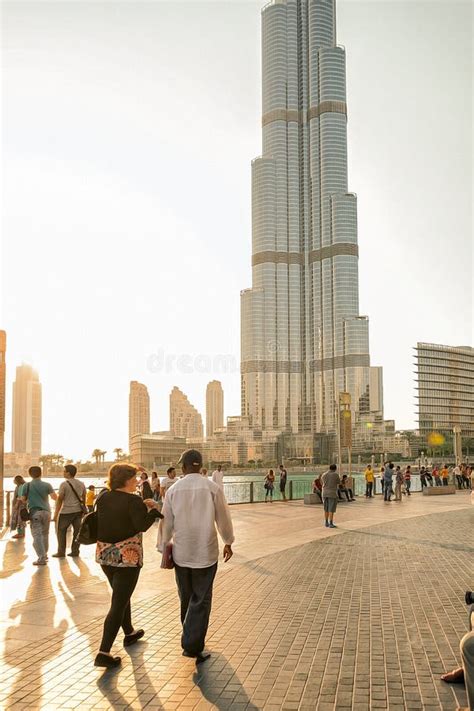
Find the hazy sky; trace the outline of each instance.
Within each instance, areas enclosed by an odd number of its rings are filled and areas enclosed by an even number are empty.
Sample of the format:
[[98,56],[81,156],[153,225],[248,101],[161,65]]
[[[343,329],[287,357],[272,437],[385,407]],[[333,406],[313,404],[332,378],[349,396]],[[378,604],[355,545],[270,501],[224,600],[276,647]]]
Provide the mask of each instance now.
[[[168,2],[24,2],[2,2],[2,326],[8,333],[8,379],[6,451],[11,447],[11,384],[16,366],[24,360],[38,369],[43,386],[43,451],[87,459],[95,447],[128,449],[128,389],[131,378],[146,383],[152,399],[152,430],[168,429],[168,396],[173,385],[179,385],[203,414],[207,381],[217,378],[224,383],[226,416],[240,413],[240,290],[251,286],[250,160],[260,154],[260,1]],[[371,363],[384,366],[385,414],[401,427],[414,427],[413,347],[418,340],[456,345],[472,343],[472,7],[470,2],[363,2],[338,0],[338,42],[347,48],[349,189],[358,193],[361,313],[370,315]],[[224,355],[231,373],[222,373],[218,356]]]

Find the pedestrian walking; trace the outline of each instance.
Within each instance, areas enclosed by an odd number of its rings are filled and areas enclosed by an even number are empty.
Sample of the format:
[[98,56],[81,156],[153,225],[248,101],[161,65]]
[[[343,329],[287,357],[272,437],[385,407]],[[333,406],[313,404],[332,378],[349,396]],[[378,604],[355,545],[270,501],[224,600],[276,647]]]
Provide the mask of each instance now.
[[63,475],[66,481],[61,484],[59,488],[53,520],[56,525],[58,548],[57,552],[52,556],[56,558],[64,558],[66,554],[66,542],[68,528],[72,527],[73,533],[71,547],[71,552],[67,555],[78,558],[80,546],[76,539],[79,532],[81,522],[84,515],[87,511],[86,506],[86,486],[79,480],[75,479],[77,468],[73,465],[65,465]]
[[181,621],[183,628],[181,640],[183,656],[195,658],[197,665],[209,658],[210,654],[204,651],[205,641],[211,610],[213,583],[216,574],[219,555],[217,530],[224,543],[223,558],[226,563],[233,555],[232,546],[234,536],[230,510],[224,495],[223,488],[213,481],[201,476],[202,456],[198,450],[186,450],[179,460],[184,476],[168,491],[163,508],[164,520],[160,523],[159,549],[164,550],[173,537],[172,555],[175,566],[175,575],[181,606]]
[[176,469],[173,467],[169,467],[167,470],[166,477],[162,478],[160,484],[160,491],[161,499],[164,500],[166,494],[170,487],[174,485],[178,480],[176,476]]
[[439,469],[435,466],[432,471],[432,476],[435,482],[436,486],[442,486],[441,478],[440,476]]
[[142,499],[145,500],[153,499],[153,492],[149,481],[147,472],[143,470],[139,471],[140,476],[139,483],[139,491]]
[[286,495],[287,474],[287,470],[284,468],[283,464],[280,464],[279,469],[280,479],[279,483],[281,498],[285,501],[287,500]]
[[366,483],[366,492],[365,494],[366,498],[373,498],[373,490],[375,477],[374,476],[374,472],[371,465],[367,465],[366,469],[364,474]]
[[337,464],[331,464],[328,470],[321,476],[322,488],[322,493],[325,517],[325,526],[331,528],[337,528],[333,521],[337,506],[337,492],[340,481],[339,475],[337,472]]
[[31,481],[24,484],[19,493],[22,499],[26,503],[30,516],[30,527],[33,540],[33,546],[38,558],[32,564],[40,566],[46,565],[48,557],[49,541],[49,532],[51,517],[49,498],[56,501],[57,495],[50,484],[41,480],[42,474],[42,469],[38,466],[31,466],[28,471]]
[[265,497],[265,501],[266,503],[269,497],[270,502],[273,502],[273,496],[275,477],[274,472],[271,468],[265,477],[264,486],[266,492]]
[[144,500],[136,494],[138,483],[137,478],[138,468],[130,464],[114,464],[110,469],[107,482],[108,490],[100,494],[97,501],[97,539],[96,560],[100,565],[112,589],[111,605],[104,622],[102,638],[99,651],[94,662],[95,666],[110,668],[120,665],[121,657],[111,655],[111,649],[121,626],[125,635],[124,646],[131,646],[145,635],[144,629],[135,630],[132,624],[130,600],[138,580],[143,561],[142,533],[149,529],[156,519],[163,518],[152,498]]
[[420,474],[421,491],[428,486],[427,484],[427,480],[425,468],[424,466],[421,466],[420,470]]
[[[411,495],[411,465],[407,465],[404,475],[404,481],[406,494],[409,496]],[[425,483],[426,485],[426,480]]]
[[442,485],[444,486],[448,486],[449,482],[449,470],[447,464],[445,464],[440,473],[442,481]]
[[208,469],[203,467],[201,471],[201,476],[208,478]]
[[160,501],[160,490],[161,486],[160,479],[156,471],[152,471],[150,484],[152,492],[152,497],[155,502]]
[[15,487],[13,497],[10,524],[11,531],[17,531],[12,537],[14,539],[21,539],[25,537],[25,523],[22,519],[20,513],[21,509],[25,507],[25,503],[19,493],[25,482],[24,478],[20,475],[16,475],[13,480]]
[[454,478],[457,485],[458,489],[462,489],[463,487],[463,482],[461,470],[459,464],[456,464],[453,470]]
[[90,485],[87,487],[86,496],[86,506],[89,513],[93,511],[95,499],[96,499],[95,489],[95,485]]
[[219,464],[216,470],[214,470],[211,477],[212,481],[222,488],[223,488],[223,485],[224,473],[222,469],[222,465]]
[[392,480],[394,471],[394,465],[392,462],[388,462],[385,467],[384,472],[383,478],[384,488],[384,501],[391,502],[392,488]]
[[462,475],[463,483],[466,489],[471,489],[472,487],[472,467],[468,465],[464,465],[463,471]]
[[402,501],[402,494],[403,474],[399,465],[396,466],[395,473],[395,501]]

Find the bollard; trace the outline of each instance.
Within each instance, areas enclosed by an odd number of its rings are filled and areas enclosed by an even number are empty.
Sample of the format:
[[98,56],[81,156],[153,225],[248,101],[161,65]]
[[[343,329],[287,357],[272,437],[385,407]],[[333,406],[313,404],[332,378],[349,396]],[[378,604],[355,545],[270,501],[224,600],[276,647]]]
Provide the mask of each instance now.
[[293,498],[293,482],[291,479],[289,482],[289,500],[292,500]]
[[249,492],[250,503],[253,503],[254,501],[254,483],[252,480],[250,483],[250,494]]

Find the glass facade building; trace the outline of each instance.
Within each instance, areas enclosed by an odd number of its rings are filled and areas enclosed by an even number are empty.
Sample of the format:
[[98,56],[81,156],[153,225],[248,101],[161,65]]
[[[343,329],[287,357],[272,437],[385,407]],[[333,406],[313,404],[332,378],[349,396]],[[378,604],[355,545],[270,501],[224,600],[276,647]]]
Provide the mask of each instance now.
[[415,356],[417,391],[417,405],[420,434],[425,437],[434,431],[446,435],[452,436],[454,427],[460,427],[462,436],[474,437],[474,349],[470,347],[453,347],[418,342]]
[[348,191],[345,50],[336,43],[335,0],[273,0],[262,9],[262,156],[252,161],[252,288],[241,292],[241,361],[242,415],[249,417],[252,427],[296,433],[333,433],[336,428],[338,392],[350,392],[355,412],[369,411],[371,402],[370,389],[369,330],[367,317],[359,316],[357,213],[357,195]]

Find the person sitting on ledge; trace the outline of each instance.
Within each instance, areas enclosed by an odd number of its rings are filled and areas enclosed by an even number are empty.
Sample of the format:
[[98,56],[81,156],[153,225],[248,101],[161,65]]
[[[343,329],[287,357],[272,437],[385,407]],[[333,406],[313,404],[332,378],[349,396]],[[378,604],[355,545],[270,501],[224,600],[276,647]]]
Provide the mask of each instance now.
[[355,500],[352,489],[347,485],[349,484],[348,475],[342,475],[342,480],[338,488],[338,497],[341,501],[343,498],[342,494],[346,494],[347,501],[351,502]]
[[321,479],[322,473],[321,473],[314,479],[312,489],[312,493],[317,495],[322,503],[322,484]]

